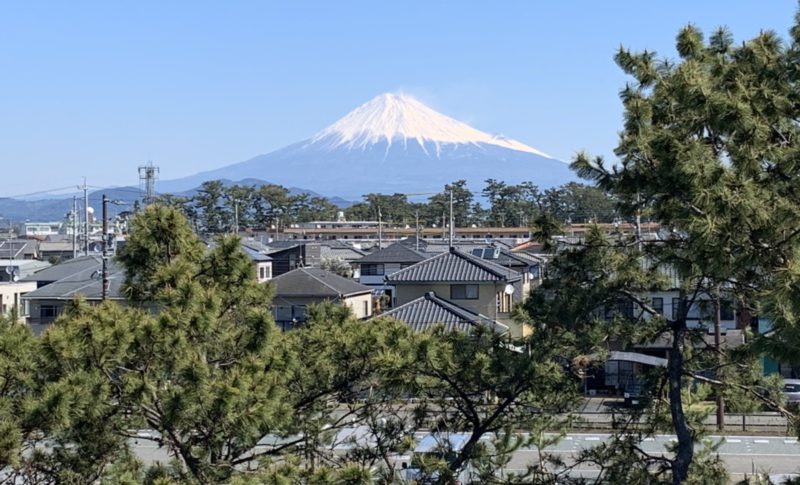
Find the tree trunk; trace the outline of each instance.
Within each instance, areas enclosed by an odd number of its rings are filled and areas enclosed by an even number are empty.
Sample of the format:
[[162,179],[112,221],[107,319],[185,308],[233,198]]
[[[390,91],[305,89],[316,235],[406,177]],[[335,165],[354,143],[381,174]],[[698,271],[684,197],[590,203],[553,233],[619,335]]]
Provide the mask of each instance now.
[[683,352],[686,329],[685,322],[675,322],[672,346],[669,351],[667,367],[668,387],[668,397],[673,427],[677,436],[678,444],[675,456],[672,463],[673,484],[681,484],[687,480],[689,467],[692,461],[694,441],[692,432],[688,426],[682,403]]

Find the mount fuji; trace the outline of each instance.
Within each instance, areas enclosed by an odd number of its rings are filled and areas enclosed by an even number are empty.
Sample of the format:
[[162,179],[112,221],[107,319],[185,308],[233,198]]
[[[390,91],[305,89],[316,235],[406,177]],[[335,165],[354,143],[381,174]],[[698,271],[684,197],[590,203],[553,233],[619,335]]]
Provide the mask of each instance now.
[[441,191],[445,184],[464,178],[473,191],[479,192],[488,177],[514,184],[529,181],[546,188],[577,180],[567,165],[543,152],[518,141],[480,131],[466,124],[435,111],[411,96],[400,94],[383,94],[374,98],[308,139],[242,162],[183,178],[159,183],[159,192],[176,192],[194,188],[204,181],[218,179],[236,180],[259,179],[286,186],[303,187],[325,195],[356,199],[367,193],[416,193]]

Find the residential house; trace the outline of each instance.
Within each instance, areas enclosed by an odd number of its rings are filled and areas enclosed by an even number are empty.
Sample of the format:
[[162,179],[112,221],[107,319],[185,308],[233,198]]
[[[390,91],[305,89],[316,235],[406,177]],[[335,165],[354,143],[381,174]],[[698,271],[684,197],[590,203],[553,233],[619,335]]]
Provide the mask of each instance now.
[[503,335],[509,331],[509,327],[492,319],[439,297],[431,291],[416,299],[385,312],[381,316],[395,319],[403,322],[415,331],[427,331],[441,324],[448,331],[470,332],[475,328],[481,326]]
[[[53,267],[41,272],[26,280],[37,283],[38,288],[21,297],[28,302],[30,312],[28,321],[34,332],[41,332],[63,312],[66,305],[79,295],[90,302],[99,303],[102,299],[102,258],[97,256],[84,256]],[[125,300],[121,292],[121,285],[125,278],[125,271],[112,260],[108,262],[109,284],[107,299],[121,301]]]
[[95,270],[102,267],[102,257],[97,255],[89,255],[87,256],[82,256],[54,265],[48,265],[44,268],[38,268],[38,270],[22,277],[22,281],[29,281],[36,282],[38,288],[40,288],[88,269]]
[[39,242],[35,240],[19,240],[6,240],[0,241],[0,258],[20,260],[26,260],[41,259],[39,252]]
[[243,245],[242,249],[248,256],[253,263],[258,282],[262,283],[271,280],[273,276],[272,265],[272,258],[269,256],[247,246]]
[[63,222],[25,222],[22,226],[22,236],[31,238],[38,237],[42,238],[47,236],[59,234],[63,225]]
[[326,301],[336,302],[348,306],[352,311],[356,318],[362,319],[372,317],[372,289],[355,281],[318,268],[298,268],[273,278],[272,282],[276,288],[273,300],[273,311],[276,323],[285,330],[291,329],[295,325],[302,324],[306,319],[306,310],[309,305]]
[[272,266],[273,276],[279,276],[295,269],[306,266],[319,265],[319,245],[308,245],[302,241],[272,241],[267,246],[266,253],[272,260]]
[[0,316],[7,317],[14,315],[22,322],[27,318],[29,312],[27,302],[21,298],[28,293],[36,289],[36,282],[0,282]]
[[[641,386],[640,377],[642,370],[648,366],[663,365],[673,342],[667,333],[652,341],[617,349],[604,364],[601,372],[596,372],[593,381],[588,387],[609,388],[623,392],[627,399],[638,394]],[[681,295],[682,279],[674,267],[660,266],[657,274],[667,282],[663,290],[646,292],[640,296],[651,308],[668,319],[675,319],[688,303]],[[687,327],[703,331],[703,338],[709,347],[714,345],[714,306],[709,296],[701,294],[687,311]],[[721,307],[721,336],[720,345],[724,348],[734,348],[744,344],[744,331],[737,324],[737,315],[732,298],[723,287]],[[598,310],[598,315],[610,320],[616,316],[649,319],[653,316],[629,299],[622,299],[618,303],[605,306]],[[642,261],[644,267],[651,263]]]
[[394,298],[394,286],[387,283],[384,278],[403,269],[427,259],[428,255],[424,254],[399,243],[395,243],[383,249],[377,250],[354,261],[355,270],[354,277],[358,279],[359,283],[369,286],[374,289],[376,293],[386,295],[390,307]]
[[0,259],[0,281],[5,281],[5,282],[21,280],[37,272],[38,271],[51,266],[50,263],[37,260],[20,259],[4,260]]
[[334,240],[320,241],[320,260],[331,259],[341,260],[351,265],[356,261],[364,257],[367,253],[359,248],[342,241]]
[[442,253],[407,267],[385,277],[386,284],[395,287],[394,306],[404,305],[430,292],[440,296],[447,295],[448,300],[466,309],[508,326],[512,336],[520,336],[529,334],[529,329],[512,321],[511,314],[513,304],[522,301],[526,296],[523,291],[523,277],[512,269],[501,266],[491,261],[451,248],[448,252]]
[[494,244],[489,246],[473,248],[469,252],[473,255],[513,270],[520,274],[523,280],[522,285],[524,295],[528,295],[531,288],[538,286],[542,283],[545,272],[546,261],[543,257],[521,252],[513,252],[507,248]]
[[39,243],[39,254],[41,259],[45,261],[56,262],[62,262],[73,258],[75,246],[74,248],[72,241],[62,240],[57,241],[43,241]]

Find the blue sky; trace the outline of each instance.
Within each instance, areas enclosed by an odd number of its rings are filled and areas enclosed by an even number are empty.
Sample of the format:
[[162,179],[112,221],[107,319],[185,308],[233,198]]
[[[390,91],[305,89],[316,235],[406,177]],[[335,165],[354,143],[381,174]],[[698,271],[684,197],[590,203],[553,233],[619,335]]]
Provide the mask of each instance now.
[[678,29],[691,21],[707,32],[719,25],[729,25],[738,41],[751,37],[766,28],[785,36],[795,14],[795,1],[748,2],[740,1],[603,2],[465,1],[208,1],[52,2],[3,2],[0,9],[0,196],[12,196],[79,183],[84,175],[93,186],[138,184],[136,167],[149,159],[161,168],[161,178],[170,179],[241,161],[308,137],[379,93],[401,90],[412,94],[432,107],[487,132],[502,133],[567,161],[578,150],[611,155],[621,121],[621,110],[617,95],[626,80],[611,59],[619,45],[655,50],[662,55],[674,57],[673,40]]

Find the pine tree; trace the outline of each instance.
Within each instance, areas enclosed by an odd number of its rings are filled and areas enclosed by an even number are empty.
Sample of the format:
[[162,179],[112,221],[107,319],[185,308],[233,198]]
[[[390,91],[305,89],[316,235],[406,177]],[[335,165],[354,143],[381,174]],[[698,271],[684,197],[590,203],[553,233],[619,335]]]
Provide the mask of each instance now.
[[[733,352],[705,352],[701,335],[688,324],[688,312],[705,301],[719,308],[724,294],[734,296],[738,309],[754,314],[776,280],[772,277],[793,260],[800,232],[800,206],[797,189],[798,94],[795,88],[798,77],[796,65],[800,27],[794,27],[790,44],[785,45],[770,31],[735,47],[727,30],[718,30],[706,43],[697,28],[688,25],[677,36],[678,61],[660,60],[651,52],[634,53],[621,48],[615,60],[633,80],[621,93],[626,116],[616,152],[621,161],[608,167],[601,158],[578,157],[572,166],[617,199],[619,212],[628,217],[646,215],[670,233],[663,241],[608,239],[597,233],[590,234],[579,249],[565,252],[550,268],[555,278],[550,285],[549,302],[543,293],[528,308],[541,322],[560,323],[593,335],[607,323],[597,316],[597,306],[630,305],[635,311],[615,318],[628,326],[619,335],[622,342],[641,343],[665,338],[669,343],[666,369],[656,373],[650,407],[652,430],[666,427],[678,435],[674,456],[666,459],[632,452],[639,460],[618,462],[616,480],[645,472],[651,466],[672,483],[705,483],[709,455],[697,456],[694,445],[704,437],[698,414],[690,411],[692,383],[710,383],[715,394],[745,388],[752,399],[766,400],[753,382],[742,382],[750,373],[723,373],[722,369],[744,365]],[[652,289],[665,288],[664,273],[676,274],[681,283],[680,304],[671,315],[660,314],[642,295]]]
[[292,408],[286,396],[285,376],[293,358],[283,350],[269,310],[270,287],[257,284],[249,258],[240,250],[237,238],[220,238],[209,251],[189,231],[185,220],[173,209],[153,205],[135,218],[130,238],[120,260],[127,272],[126,288],[137,305],[122,307],[109,301],[97,307],[78,303],[45,334],[42,345],[54,366],[52,388],[83,381],[105,417],[104,427],[122,437],[131,429],[150,428],[158,432],[158,443],[167,448],[179,462],[181,478],[202,483],[218,482],[229,478],[237,466],[254,459],[249,452],[265,434],[281,432],[289,422]]

